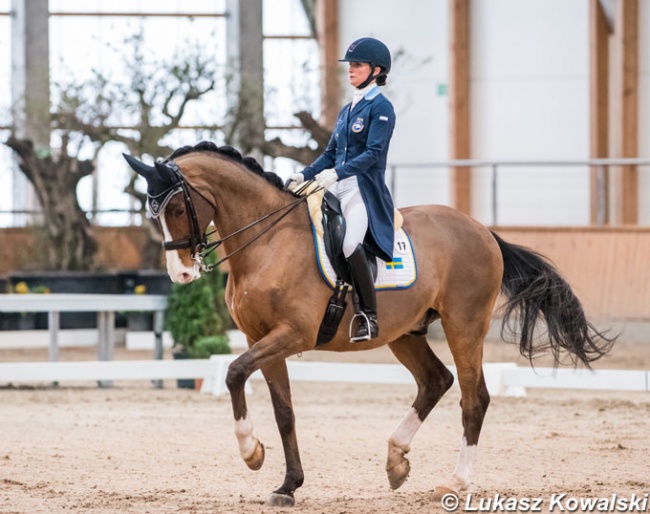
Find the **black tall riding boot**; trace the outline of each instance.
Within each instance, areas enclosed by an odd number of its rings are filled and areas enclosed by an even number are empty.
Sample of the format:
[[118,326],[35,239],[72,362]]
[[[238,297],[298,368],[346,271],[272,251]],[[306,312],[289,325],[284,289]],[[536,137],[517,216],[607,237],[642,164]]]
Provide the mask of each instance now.
[[347,260],[350,268],[354,288],[359,298],[360,310],[355,317],[361,319],[355,334],[351,338],[352,342],[367,340],[377,337],[378,333],[376,298],[374,279],[366,253],[360,244]]

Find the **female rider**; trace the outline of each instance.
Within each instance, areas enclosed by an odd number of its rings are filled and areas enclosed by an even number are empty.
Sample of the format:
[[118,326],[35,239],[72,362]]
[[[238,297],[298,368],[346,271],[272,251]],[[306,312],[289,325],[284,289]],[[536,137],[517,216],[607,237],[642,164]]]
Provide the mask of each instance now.
[[395,114],[392,104],[379,90],[378,86],[384,86],[391,67],[391,55],[386,45],[374,38],[365,37],[355,41],[349,46],[341,62],[349,62],[349,82],[355,89],[352,102],[344,106],[338,116],[331,139],[323,154],[309,166],[289,178],[289,187],[294,187],[309,179],[315,179],[319,185],[333,193],[340,201],[346,224],[346,232],[343,245],[343,251],[350,268],[353,285],[357,293],[363,318],[351,340],[355,342],[378,337],[378,328],[375,287],[366,249],[372,254],[387,262],[392,261],[394,230],[394,206],[384,178],[389,145],[395,123]]

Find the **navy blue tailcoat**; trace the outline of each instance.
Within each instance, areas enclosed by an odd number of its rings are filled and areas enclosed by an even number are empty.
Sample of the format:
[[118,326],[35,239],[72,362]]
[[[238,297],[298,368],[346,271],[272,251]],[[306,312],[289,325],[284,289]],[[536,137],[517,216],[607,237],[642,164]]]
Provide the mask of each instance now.
[[395,123],[395,115],[392,103],[375,87],[350,110],[350,103],[343,107],[338,116],[331,139],[322,155],[313,163],[302,171],[307,181],[325,169],[334,168],[340,180],[353,176],[357,177],[361,194],[368,214],[369,228],[364,243],[375,255],[387,262],[392,261],[394,234],[394,205],[389,191],[385,183],[385,175],[387,155]]

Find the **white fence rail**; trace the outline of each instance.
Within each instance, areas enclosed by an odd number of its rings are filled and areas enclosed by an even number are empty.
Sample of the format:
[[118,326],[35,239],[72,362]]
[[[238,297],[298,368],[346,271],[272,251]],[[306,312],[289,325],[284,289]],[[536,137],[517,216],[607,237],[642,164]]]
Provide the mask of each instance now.
[[[226,394],[225,380],[228,367],[237,355],[214,356],[210,359],[170,361],[134,361],[46,362],[0,363],[0,385],[8,383],[86,381],[135,380],[150,380],[204,378],[202,392],[218,395]],[[650,371],[638,370],[599,370],[595,371],[545,368],[519,368],[513,363],[484,363],[484,371],[488,388],[492,396],[524,396],[526,388],[602,390],[650,392]],[[403,366],[395,364],[377,364],[306,362],[288,361],[289,375],[292,381],[380,384],[414,384],[413,378]],[[257,372],[251,377],[254,381],[262,379],[261,373]],[[455,375],[455,368],[449,368]]]
[[[113,357],[115,321],[115,313],[119,311],[152,311],[154,326],[154,355],[156,359],[163,359],[163,337],[164,315],[167,304],[167,297],[163,295],[130,295],[108,294],[0,294],[0,312],[48,312],[49,361],[58,361],[59,344],[60,312],[97,312],[98,342],[97,349],[98,359],[102,361],[110,361]],[[110,386],[109,381],[102,385]],[[163,385],[158,381],[157,386]]]

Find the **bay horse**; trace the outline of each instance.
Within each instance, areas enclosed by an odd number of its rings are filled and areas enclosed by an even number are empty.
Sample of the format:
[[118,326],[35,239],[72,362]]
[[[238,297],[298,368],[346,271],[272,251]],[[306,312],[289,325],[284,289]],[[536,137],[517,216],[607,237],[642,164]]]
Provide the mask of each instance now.
[[[211,221],[222,237],[223,250],[230,256],[230,269],[225,300],[235,323],[247,337],[248,349],[229,366],[226,381],[232,400],[234,428],[241,456],[251,470],[260,470],[265,458],[264,445],[256,438],[245,398],[245,383],[254,371],[261,370],[269,388],[286,462],[284,483],[268,497],[268,506],[294,506],[294,493],[304,482],[285,358],[316,349],[317,332],[331,292],[319,273],[306,203],[284,187],[276,175],[265,172],[253,159],[243,158],[236,150],[206,142],[176,150],[170,157],[151,166],[125,155],[132,168],[147,180],[150,209],[158,217],[164,238],[168,272],[173,282],[186,283],[201,278],[201,255],[214,243],[207,243],[205,232]],[[318,349],[338,352],[370,350],[387,344],[394,355],[414,376],[418,393],[409,411],[389,439],[386,470],[390,487],[397,490],[405,481],[411,469],[407,457],[411,441],[429,413],[453,383],[453,375],[434,353],[426,340],[427,327],[439,318],[456,365],[461,394],[463,435],[457,464],[449,480],[434,489],[434,498],[451,491],[460,492],[469,487],[479,435],[490,399],[482,370],[483,344],[500,291],[506,299],[502,327],[517,328],[520,351],[531,359],[540,350],[551,350],[557,366],[567,354],[575,364],[586,365],[605,354],[614,341],[588,323],[580,303],[568,284],[544,257],[522,247],[508,243],[472,218],[447,206],[420,206],[401,209],[404,227],[410,236],[418,262],[418,279],[408,290],[378,291],[379,337],[366,341],[350,344],[347,330],[352,314],[349,308],[334,339]],[[543,340],[534,331],[541,320],[548,327]]]

